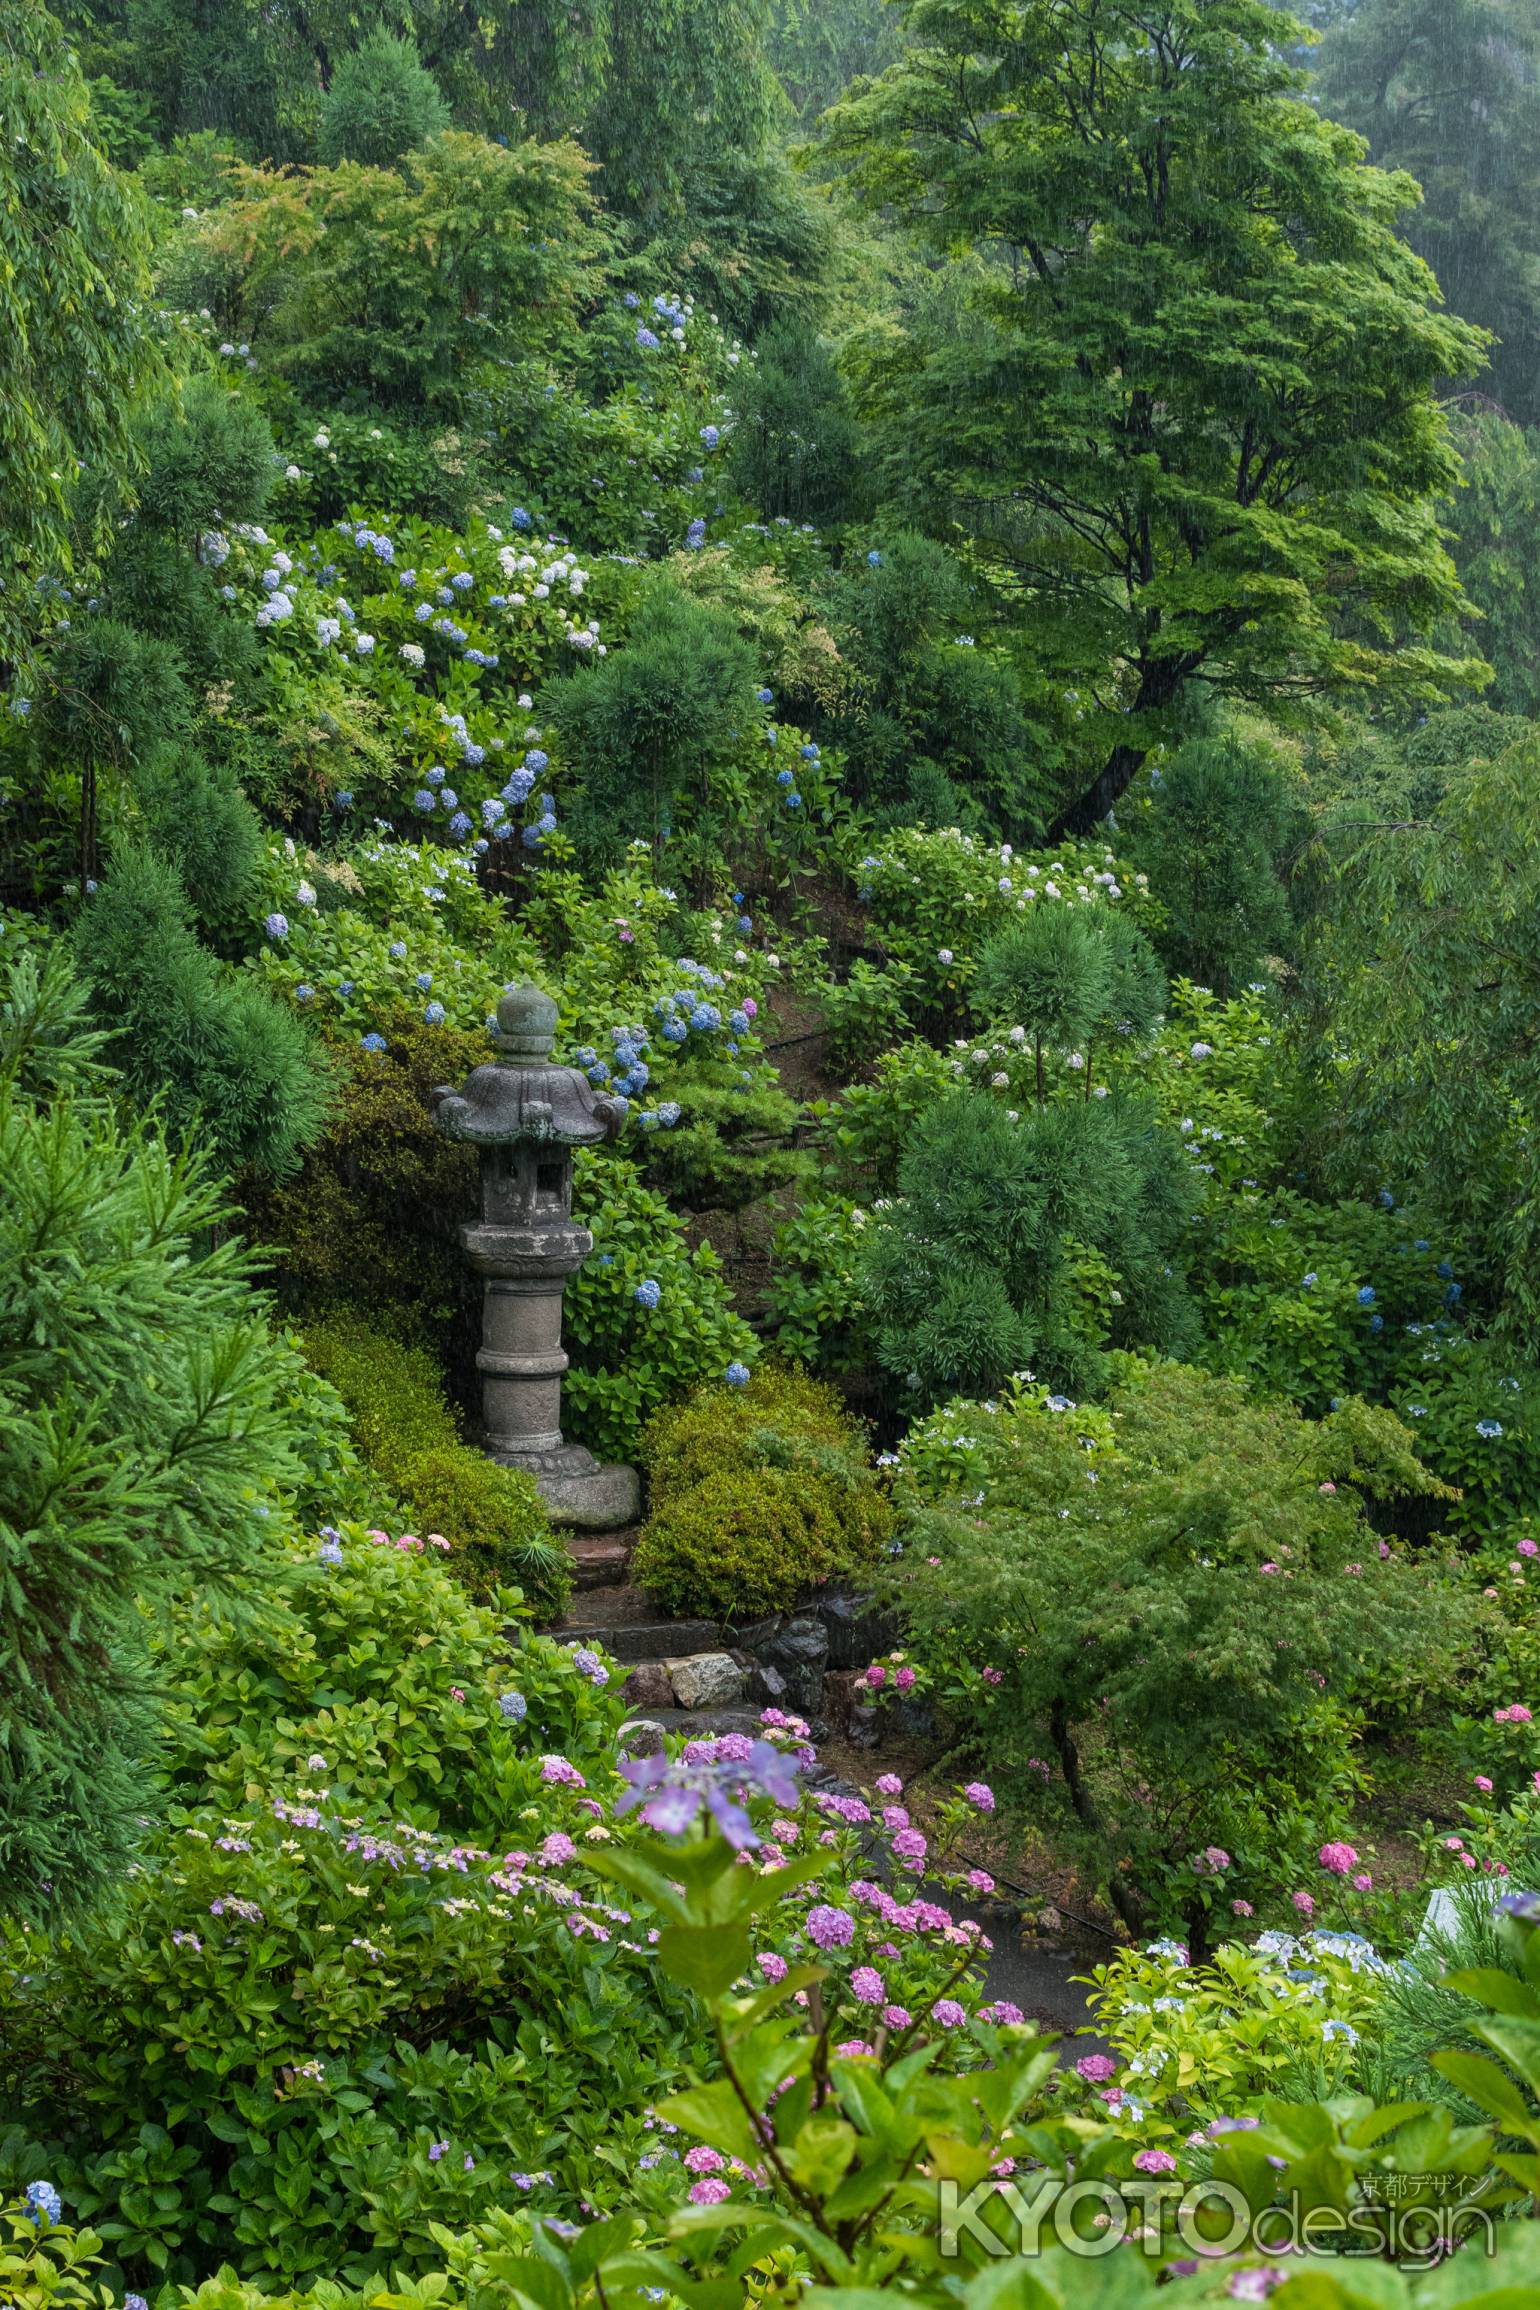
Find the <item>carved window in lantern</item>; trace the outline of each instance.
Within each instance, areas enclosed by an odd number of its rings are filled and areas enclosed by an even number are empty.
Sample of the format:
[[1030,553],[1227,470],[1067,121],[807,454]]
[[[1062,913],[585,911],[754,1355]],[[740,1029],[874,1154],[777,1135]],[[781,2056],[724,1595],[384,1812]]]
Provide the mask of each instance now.
[[542,1215],[558,1214],[565,1217],[570,1208],[571,1157],[564,1153],[559,1155],[542,1157],[535,1166],[533,1207]]

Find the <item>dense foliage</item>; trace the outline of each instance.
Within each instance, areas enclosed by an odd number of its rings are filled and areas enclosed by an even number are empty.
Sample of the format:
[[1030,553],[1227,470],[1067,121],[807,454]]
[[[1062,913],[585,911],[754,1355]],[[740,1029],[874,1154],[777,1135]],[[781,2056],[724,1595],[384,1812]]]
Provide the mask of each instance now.
[[[1535,22],[1514,0],[954,0],[306,0],[0,0],[0,312],[8,351],[0,492],[0,2296],[20,2310],[708,2310],[889,2301],[982,2310],[1269,2298],[1302,2310],[1531,2300],[1540,2186],[1540,1373],[1534,1132],[1540,857]],[[462,1240],[483,1184],[440,1099],[485,1062],[504,991],[532,984],[609,1134],[572,1164],[572,1220],[593,1242],[563,1291],[562,1432],[642,1480],[636,1529],[565,1537],[534,1479],[482,1451],[483,1284]],[[1059,2047],[1021,2011],[1045,1983],[1096,2041]]]

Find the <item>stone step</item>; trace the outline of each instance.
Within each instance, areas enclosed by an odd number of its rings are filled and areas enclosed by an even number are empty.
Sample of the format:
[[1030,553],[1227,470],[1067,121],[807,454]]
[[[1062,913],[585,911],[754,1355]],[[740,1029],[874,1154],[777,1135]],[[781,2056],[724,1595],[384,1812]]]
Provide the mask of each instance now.
[[584,1620],[574,1617],[552,1632],[558,1642],[600,1644],[620,1662],[631,1665],[721,1651],[720,1633],[716,1622],[658,1620],[648,1623],[617,1623],[607,1619]]
[[567,1540],[567,1549],[573,1563],[575,1588],[581,1592],[595,1591],[624,1584],[631,1550],[635,1536],[634,1531],[623,1531],[610,1534],[573,1536]]

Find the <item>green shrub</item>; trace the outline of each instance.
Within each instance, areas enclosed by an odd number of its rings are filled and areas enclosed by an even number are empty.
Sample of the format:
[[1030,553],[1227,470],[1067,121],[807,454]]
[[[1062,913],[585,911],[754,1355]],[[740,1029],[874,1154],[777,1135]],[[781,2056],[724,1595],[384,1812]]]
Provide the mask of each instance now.
[[318,143],[319,157],[327,167],[346,160],[387,168],[450,124],[449,108],[433,76],[420,62],[415,42],[377,27],[341,60],[322,104]]
[[669,1611],[739,1623],[789,1608],[812,1589],[859,1575],[875,1563],[891,1525],[890,1509],[865,1460],[860,1433],[832,1390],[792,1366],[764,1366],[746,1386],[707,1388],[651,1422],[642,1447],[651,1478],[652,1512],[633,1559],[633,1576]]
[[[204,1164],[175,1157],[144,1125],[122,1123],[90,1076],[97,1048],[54,964],[41,978],[26,956],[6,970],[0,1033],[0,1437],[0,1906],[45,1911],[85,1898],[119,1873],[151,1810],[161,1681],[147,1666],[144,1647],[170,1592],[234,1593],[249,1575],[275,1509],[287,1509],[308,1481],[294,1447],[304,1416],[289,1404],[295,1357],[272,1340],[243,1246],[228,1233],[229,1210]],[[19,1085],[47,1077],[77,1086],[41,1108]]]
[[168,1128],[191,1143],[207,1144],[220,1165],[280,1176],[297,1166],[302,1149],[320,1133],[331,1101],[330,1080],[314,1039],[296,1015],[277,1004],[253,978],[228,972],[197,940],[189,924],[186,897],[173,867],[137,843],[116,846],[111,872],[81,916],[76,948],[101,1023],[123,1032],[115,1056],[135,1097],[160,1100]]
[[649,1423],[641,1446],[655,1508],[706,1479],[726,1462],[742,1464],[757,1457],[755,1446],[769,1439],[847,1455],[853,1468],[865,1470],[858,1432],[834,1390],[791,1364],[767,1363],[740,1388],[714,1386],[697,1390],[689,1399],[660,1413]]
[[839,1494],[814,1472],[743,1466],[724,1469],[677,1493],[649,1521],[632,1559],[632,1575],[668,1613],[742,1623],[790,1608],[810,1589],[858,1572],[876,1559],[875,1535],[854,1531],[841,1522]]
[[450,1541],[450,1564],[471,1592],[480,1597],[517,1582],[543,1615],[558,1616],[569,1592],[570,1568],[566,1550],[553,1538],[534,1480],[523,1471],[504,1469],[462,1442],[454,1414],[444,1395],[441,1373],[429,1351],[373,1329],[358,1317],[340,1314],[306,1326],[305,1351],[314,1368],[332,1383],[348,1408],[358,1447],[426,1536],[437,1533]]

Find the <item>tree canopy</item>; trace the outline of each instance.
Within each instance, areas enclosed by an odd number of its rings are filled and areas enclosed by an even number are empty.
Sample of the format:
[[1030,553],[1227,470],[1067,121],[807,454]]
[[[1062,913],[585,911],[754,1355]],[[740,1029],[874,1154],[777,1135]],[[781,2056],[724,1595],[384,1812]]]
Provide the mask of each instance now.
[[1286,711],[1303,701],[1366,686],[1431,693],[1471,672],[1415,640],[1460,599],[1439,532],[1437,501],[1458,470],[1434,387],[1480,365],[1480,334],[1442,311],[1433,275],[1396,234],[1416,188],[1365,164],[1358,139],[1310,110],[1301,74],[1278,51],[1287,20],[1259,0],[1166,0],[1153,10],[1124,0],[918,0],[906,57],[835,113],[835,145],[867,200],[896,210],[952,263],[902,339],[885,338],[870,364],[867,396],[892,483],[935,525],[957,525],[1010,565],[1028,589],[1023,626],[1043,664],[1089,696],[1105,753],[1060,817],[1059,830],[1083,831],[1111,811],[1153,743],[1179,725],[1193,683]]

